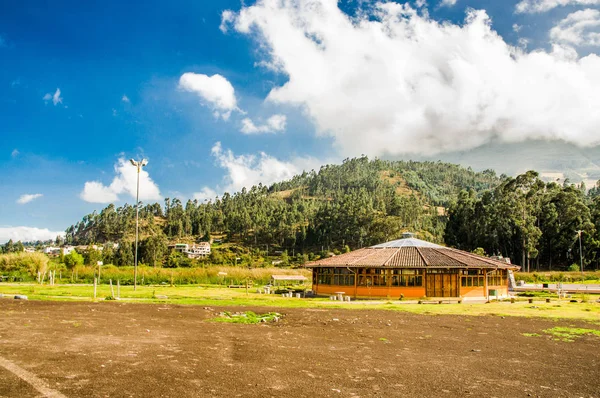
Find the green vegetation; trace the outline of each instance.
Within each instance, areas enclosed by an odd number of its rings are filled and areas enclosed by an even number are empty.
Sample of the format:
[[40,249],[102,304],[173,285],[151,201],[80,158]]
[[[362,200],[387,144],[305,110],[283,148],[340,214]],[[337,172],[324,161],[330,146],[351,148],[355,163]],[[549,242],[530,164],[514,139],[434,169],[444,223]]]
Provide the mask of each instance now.
[[[178,268],[174,269],[139,266],[138,271],[138,285],[158,285],[163,284],[176,285],[199,284],[234,285],[245,285],[246,281],[253,285],[264,285],[270,282],[272,274],[285,275],[303,275],[310,279],[310,271],[305,269],[299,270],[272,268],[252,268],[215,266],[202,268]],[[107,282],[110,278],[115,284],[118,279],[121,285],[133,285],[133,267],[118,267],[110,265],[102,266],[100,272],[101,280]],[[72,276],[75,283],[92,283],[94,278],[97,274],[98,267],[78,266],[71,273],[63,276],[64,282],[69,282]]]
[[76,266],[85,264],[84,263],[84,259],[82,255],[78,253],[74,250],[73,250],[68,254],[63,257],[63,259],[64,263],[68,269],[72,269]]
[[568,327],[556,327],[544,330],[544,332],[554,337],[555,340],[560,340],[566,342],[573,342],[577,338],[579,338],[585,335],[591,335],[600,337],[600,330],[580,328]]
[[11,280],[34,279],[37,275],[38,272],[45,273],[48,268],[49,260],[47,256],[41,253],[29,253],[20,251],[22,252],[13,252],[0,255],[0,275],[7,276],[10,281]]
[[[584,185],[544,183],[534,170],[515,177],[498,176],[491,170],[480,172],[441,162],[386,161],[361,157],[346,160],[340,165],[326,165],[316,171],[306,172],[270,186],[259,185],[208,201],[165,199],[164,204],[154,203],[141,206],[139,258],[141,264],[170,268],[194,268],[212,265],[230,265],[254,267],[293,267],[321,258],[397,238],[405,231],[417,232],[420,238],[484,255],[503,255],[526,271],[541,269],[579,271],[579,259],[583,259],[584,270],[600,269],[600,184],[587,192]],[[133,265],[136,206],[115,207],[112,203],[98,213],[91,213],[67,229],[65,239],[57,238],[56,244],[89,245],[83,254],[83,264],[94,265],[97,261],[122,267]],[[194,259],[168,250],[169,243],[196,243],[212,240],[212,252],[208,258]],[[5,253],[23,250],[23,244],[10,241],[1,247]],[[60,260],[70,268],[79,266],[82,259],[67,257]],[[94,243],[103,245],[102,252],[91,247]],[[578,240],[581,231],[581,251]]]
[[[260,185],[207,202],[188,201],[184,204],[178,199],[165,198],[164,207],[157,203],[145,205],[140,210],[140,259],[143,264],[174,267],[194,267],[203,263],[222,265],[242,264],[256,266],[262,263],[270,264],[269,256],[276,255],[282,265],[299,264],[327,255],[331,251],[338,253],[398,237],[402,231],[420,232],[423,238],[442,243],[445,226],[444,208],[465,188],[478,192],[495,187],[501,180],[491,171],[477,173],[459,166],[438,162],[407,162],[372,160],[362,157],[346,160],[340,165],[325,165],[318,171],[305,172],[287,181],[276,183],[268,187]],[[111,204],[98,214],[94,212],[66,230],[66,243],[75,245],[96,243],[119,242],[118,250],[105,249],[102,254],[104,264],[129,265],[133,262],[132,245],[135,228],[135,206],[126,205],[118,208]],[[191,261],[169,255],[166,246],[169,241],[192,243],[212,239],[225,242],[222,247],[215,246],[210,258],[203,261]]]
[[[495,188],[479,194],[475,190],[461,192],[456,200],[449,207],[445,238],[448,245],[467,251],[482,250],[489,254],[500,254],[511,259],[514,264],[522,265],[524,272],[541,268],[579,270],[580,255],[583,259],[584,269],[598,268],[600,256],[600,241],[597,236],[600,226],[600,196],[596,196],[597,189],[587,195],[583,184],[579,186],[565,183],[561,186],[554,182],[546,183],[539,179],[537,171],[531,171],[513,178],[506,178]],[[581,253],[578,239],[578,231],[581,231]]]
[[211,320],[217,322],[230,323],[249,324],[253,324],[273,322],[277,322],[281,319],[282,315],[276,312],[270,312],[263,314],[257,314],[251,311],[239,312],[235,312],[233,313],[226,311],[220,314],[218,318],[214,318]]
[[528,283],[555,283],[559,282],[572,283],[593,283],[595,284],[600,283],[600,270],[595,271],[587,271],[583,273],[579,272],[563,272],[553,271],[526,273],[528,272],[515,272],[515,280],[522,280]]

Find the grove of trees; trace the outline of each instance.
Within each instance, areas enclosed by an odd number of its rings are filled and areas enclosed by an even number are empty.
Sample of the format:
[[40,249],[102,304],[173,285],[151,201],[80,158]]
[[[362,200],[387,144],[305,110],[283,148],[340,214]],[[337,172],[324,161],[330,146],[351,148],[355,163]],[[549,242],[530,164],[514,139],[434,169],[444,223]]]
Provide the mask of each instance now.
[[[445,238],[447,244],[460,249],[470,251],[481,248],[488,254],[498,254],[511,258],[512,262],[523,266],[524,270],[565,268],[574,264],[579,265],[581,257],[585,267],[598,268],[598,262],[600,246],[598,235],[600,224],[600,197],[596,195],[597,190],[591,190],[587,194],[584,185],[548,183],[543,182],[535,171],[530,171],[514,178],[506,178],[495,188],[479,194],[473,191],[462,191],[455,202],[449,207]],[[579,239],[580,232],[582,252],[580,258]]]

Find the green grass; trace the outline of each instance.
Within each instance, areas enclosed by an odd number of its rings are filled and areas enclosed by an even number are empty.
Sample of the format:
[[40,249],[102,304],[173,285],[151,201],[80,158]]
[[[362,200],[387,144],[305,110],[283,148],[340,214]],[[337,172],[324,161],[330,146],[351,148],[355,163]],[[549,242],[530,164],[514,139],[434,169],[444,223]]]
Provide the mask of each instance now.
[[[299,299],[295,298],[284,298],[279,295],[256,294],[256,288],[250,288],[247,295],[245,289],[230,289],[217,285],[160,286],[140,286],[134,291],[132,286],[121,286],[120,293],[121,301],[147,303],[165,303],[190,305],[219,306],[269,307],[284,308],[331,308],[362,309],[380,309],[430,315],[469,315],[476,316],[485,315],[538,317],[560,319],[580,319],[592,322],[600,322],[600,304],[595,302],[579,303],[571,303],[567,300],[555,300],[551,303],[537,302],[530,304],[525,301],[510,302],[494,302],[487,304],[423,304],[419,305],[407,303],[403,301],[353,301],[349,303],[333,302],[326,298]],[[8,296],[19,294],[27,295],[32,300],[92,301],[93,287],[88,285],[57,285],[53,286],[33,284],[8,284],[0,283],[0,292]],[[110,287],[104,284],[97,287],[97,301],[102,301],[111,294]],[[167,299],[157,299],[156,296],[167,296]],[[118,290],[114,286],[115,296]]]
[[233,313],[226,311],[221,313],[219,317],[211,319],[213,320],[211,321],[227,323],[248,324],[256,324],[261,323],[276,322],[281,319],[282,315],[276,312],[270,312],[263,314],[257,314],[251,311],[247,311],[239,313]]
[[544,330],[545,333],[551,335],[556,341],[573,342],[577,338],[587,335],[591,335],[595,336],[600,337],[600,330],[592,329],[581,328],[567,327],[555,327],[553,328]]

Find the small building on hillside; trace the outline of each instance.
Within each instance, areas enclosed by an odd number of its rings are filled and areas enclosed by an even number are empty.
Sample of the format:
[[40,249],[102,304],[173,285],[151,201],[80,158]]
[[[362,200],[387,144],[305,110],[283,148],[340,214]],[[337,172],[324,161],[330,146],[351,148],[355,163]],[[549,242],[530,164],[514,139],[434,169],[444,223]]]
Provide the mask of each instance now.
[[191,245],[187,244],[179,243],[173,245],[169,245],[168,248],[175,251],[179,252],[183,254],[189,258],[203,258],[208,256],[211,252],[211,248],[209,242],[199,242],[201,243]]
[[211,252],[211,248],[209,243],[207,242],[200,242],[200,243],[192,245],[186,252],[184,252],[188,257],[189,258],[203,258],[209,256]]
[[177,244],[171,245],[168,246],[169,249],[182,253],[187,252],[189,248],[189,246],[188,244],[178,243]]
[[48,246],[43,249],[43,253],[44,253],[50,256],[58,256],[61,252],[61,248],[57,247]]
[[506,262],[481,256],[414,238],[412,234],[405,234],[403,239],[396,240],[313,262],[306,264],[307,268],[312,268],[313,288],[316,294],[329,295],[339,292],[358,298],[388,297],[397,299],[401,297],[412,298],[428,297],[443,298],[447,297],[468,298],[506,297],[508,293],[509,272],[520,268]]

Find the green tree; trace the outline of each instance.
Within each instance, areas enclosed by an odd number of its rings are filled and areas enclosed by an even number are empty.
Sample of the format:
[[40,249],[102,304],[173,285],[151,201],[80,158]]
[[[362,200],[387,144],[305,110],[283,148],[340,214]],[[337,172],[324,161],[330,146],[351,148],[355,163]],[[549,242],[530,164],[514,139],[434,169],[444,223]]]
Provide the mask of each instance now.
[[91,265],[93,266],[97,265],[98,261],[103,261],[103,259],[102,252],[98,250],[93,248],[91,244],[87,250],[84,254],[84,260],[85,264]]
[[151,265],[154,267],[163,265],[164,257],[168,251],[166,237],[161,233],[156,234],[148,237],[140,242],[140,257],[144,263]]
[[70,253],[64,256],[64,262],[66,266],[68,269],[72,269],[76,266],[85,264],[84,263],[84,257],[80,254],[74,249],[70,252]]
[[134,265],[134,251],[132,247],[132,243],[124,240],[119,242],[119,246],[116,251],[114,258],[115,265],[119,266],[123,266]]

